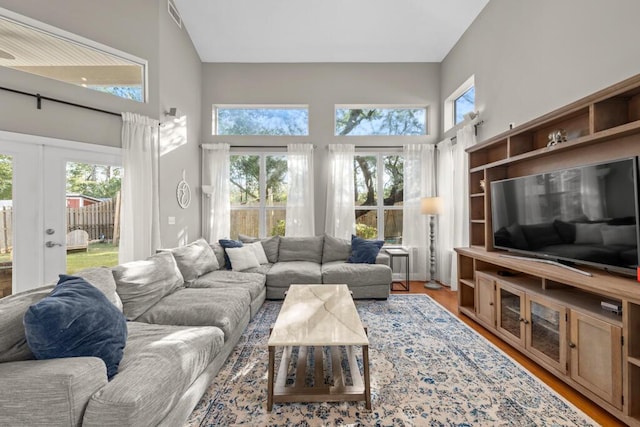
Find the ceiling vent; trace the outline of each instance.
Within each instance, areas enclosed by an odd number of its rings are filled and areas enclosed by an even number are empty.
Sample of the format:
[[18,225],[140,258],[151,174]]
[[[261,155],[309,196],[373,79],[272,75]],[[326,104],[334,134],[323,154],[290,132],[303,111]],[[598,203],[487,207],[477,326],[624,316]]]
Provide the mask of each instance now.
[[176,7],[171,0],[168,0],[168,10],[169,14],[179,28],[182,28],[182,21],[179,12]]

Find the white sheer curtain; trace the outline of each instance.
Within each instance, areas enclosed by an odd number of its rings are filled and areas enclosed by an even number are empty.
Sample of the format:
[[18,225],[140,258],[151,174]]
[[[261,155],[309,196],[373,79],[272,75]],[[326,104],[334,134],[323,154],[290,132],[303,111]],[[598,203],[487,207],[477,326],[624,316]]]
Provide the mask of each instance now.
[[314,189],[313,144],[289,144],[287,147],[287,160],[289,180],[289,187],[287,196],[286,213],[286,220],[285,235],[294,237],[315,236],[315,222]]
[[144,116],[127,112],[122,114],[123,123],[122,130],[122,160],[124,171],[122,181],[120,223],[119,263],[123,263],[146,258],[154,253],[156,249],[161,248],[160,235],[158,178],[159,154],[159,122]]
[[[452,290],[457,290],[457,258],[452,248],[469,246],[469,192],[468,155],[465,150],[476,143],[474,124],[467,124],[457,132],[455,144],[450,140],[446,140],[441,143],[438,161],[438,185],[439,193],[443,200],[443,213],[440,217],[439,229],[440,243],[438,247],[438,257],[440,278],[440,282],[450,284]],[[450,266],[447,270],[447,262]]]
[[329,160],[327,192],[327,204],[326,213],[325,232],[330,235],[338,238],[351,239],[351,235],[355,233],[354,172],[354,164],[355,146],[352,144],[332,144],[328,146],[329,152]]
[[403,172],[404,180],[403,225],[403,246],[407,247],[411,253],[410,260],[411,280],[427,280],[429,253],[429,232],[428,217],[420,212],[421,198],[435,196],[435,147],[430,144],[409,144],[403,146],[404,166]]
[[230,148],[229,144],[223,143],[217,143],[215,144],[203,144],[203,183],[203,235],[208,242],[212,243],[217,241],[222,238],[228,238],[230,235],[230,194],[229,183],[230,165],[229,152]]

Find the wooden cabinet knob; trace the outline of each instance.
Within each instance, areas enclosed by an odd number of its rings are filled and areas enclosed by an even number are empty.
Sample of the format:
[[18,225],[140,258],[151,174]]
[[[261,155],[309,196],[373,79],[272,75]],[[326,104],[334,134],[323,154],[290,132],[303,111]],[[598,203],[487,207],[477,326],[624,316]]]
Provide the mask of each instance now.
[[570,348],[575,348],[576,346],[574,343],[570,342],[569,345]]

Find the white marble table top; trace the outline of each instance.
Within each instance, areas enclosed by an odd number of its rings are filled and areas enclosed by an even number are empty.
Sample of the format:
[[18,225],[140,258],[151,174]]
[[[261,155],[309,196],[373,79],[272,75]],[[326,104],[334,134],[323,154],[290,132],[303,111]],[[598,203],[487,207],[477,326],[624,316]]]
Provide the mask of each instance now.
[[349,345],[369,345],[368,340],[347,285],[338,284],[334,285],[291,285],[286,296],[268,342],[268,346],[326,346]]

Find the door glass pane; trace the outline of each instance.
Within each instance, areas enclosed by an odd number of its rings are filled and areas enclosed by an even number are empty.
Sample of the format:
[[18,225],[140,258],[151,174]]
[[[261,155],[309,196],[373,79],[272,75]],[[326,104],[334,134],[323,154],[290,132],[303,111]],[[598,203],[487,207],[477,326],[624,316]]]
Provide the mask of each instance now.
[[285,236],[285,225],[286,209],[266,209],[266,217],[267,236],[276,236],[274,235]]
[[402,156],[394,155],[388,155],[383,157],[384,167],[383,183],[384,199],[384,206],[403,206],[403,173],[404,159]]
[[[287,160],[285,155],[268,155],[266,158],[266,206],[286,206],[288,185]],[[267,232],[271,229],[269,226]]]
[[521,338],[521,324],[520,319],[523,318],[520,311],[521,304],[520,297],[504,289],[500,289],[500,303],[501,315],[499,321],[499,325],[502,329],[518,338]]
[[377,202],[377,176],[376,174],[377,160],[376,156],[354,156],[354,164],[355,196],[355,206],[376,206]]
[[13,177],[13,160],[11,156],[3,155],[0,154],[0,298],[10,295],[12,292],[12,260],[13,238],[12,234],[13,228],[12,224],[13,214],[13,197],[12,193]]
[[378,235],[377,224],[377,210],[364,210],[358,209],[355,211],[356,221],[356,236],[366,239],[377,239]]
[[259,236],[259,210],[255,209],[231,209],[230,228],[231,239],[237,239],[239,234],[250,236]]
[[119,217],[116,213],[119,197],[122,171],[120,167],[72,162],[68,162],[66,168],[66,227],[67,273],[72,274],[87,267],[105,266],[110,267],[118,264],[118,254],[119,224],[115,224]]
[[531,300],[531,343],[532,347],[540,351],[552,359],[558,362],[560,361],[560,338],[559,334],[560,322],[560,312]]

